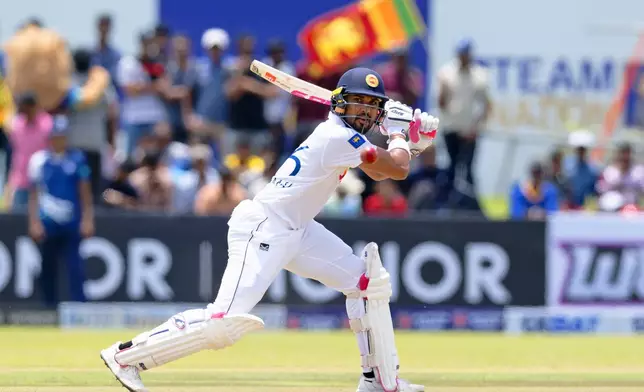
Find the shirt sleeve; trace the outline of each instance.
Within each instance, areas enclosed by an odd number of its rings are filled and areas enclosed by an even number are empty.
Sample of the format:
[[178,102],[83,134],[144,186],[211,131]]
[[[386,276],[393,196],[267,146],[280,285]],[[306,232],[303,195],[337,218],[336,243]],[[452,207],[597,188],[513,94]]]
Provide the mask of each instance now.
[[556,187],[550,183],[544,195],[544,207],[545,211],[549,214],[556,212],[559,208],[557,193]]
[[514,184],[511,190],[510,199],[510,217],[513,219],[524,219],[527,214],[527,206],[525,202],[519,186],[518,184]]
[[438,70],[437,75],[437,80],[439,84],[447,84],[448,82],[448,65],[444,65]]
[[331,135],[327,142],[323,155],[323,166],[331,168],[354,168],[358,166],[362,163],[361,152],[372,145],[365,136],[355,132],[348,132],[344,129],[335,128],[331,130]]
[[42,169],[46,159],[46,151],[37,151],[30,159],[28,165],[28,173],[27,171],[29,181],[32,186],[36,185],[38,183],[42,180]]
[[85,157],[84,154],[80,153],[77,159],[78,160],[77,165],[77,175],[79,180],[84,181],[89,180],[91,175],[91,169],[90,169]]
[[76,108],[79,103],[81,102],[82,98],[82,88],[78,86],[70,88],[60,105],[62,109]]

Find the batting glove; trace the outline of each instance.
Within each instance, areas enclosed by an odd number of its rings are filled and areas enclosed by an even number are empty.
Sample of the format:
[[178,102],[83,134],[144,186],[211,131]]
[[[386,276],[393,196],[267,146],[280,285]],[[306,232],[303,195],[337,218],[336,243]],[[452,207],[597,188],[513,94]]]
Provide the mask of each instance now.
[[417,156],[423,152],[427,148],[431,146],[436,136],[439,123],[439,119],[419,110],[421,109],[415,109],[413,116],[413,121],[409,127],[409,139],[408,143],[413,156]]
[[409,106],[397,101],[388,100],[385,104],[386,117],[381,126],[380,129],[383,134],[390,137],[395,134],[405,134],[407,131],[413,118],[413,109]]

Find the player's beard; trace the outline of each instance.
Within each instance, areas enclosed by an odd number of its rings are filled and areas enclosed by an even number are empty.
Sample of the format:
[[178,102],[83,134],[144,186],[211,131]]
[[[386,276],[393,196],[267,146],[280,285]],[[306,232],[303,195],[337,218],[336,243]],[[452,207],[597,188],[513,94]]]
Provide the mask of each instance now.
[[355,116],[351,124],[354,129],[361,134],[365,134],[370,131],[374,127],[375,121],[374,119],[370,119],[366,113],[362,113]]

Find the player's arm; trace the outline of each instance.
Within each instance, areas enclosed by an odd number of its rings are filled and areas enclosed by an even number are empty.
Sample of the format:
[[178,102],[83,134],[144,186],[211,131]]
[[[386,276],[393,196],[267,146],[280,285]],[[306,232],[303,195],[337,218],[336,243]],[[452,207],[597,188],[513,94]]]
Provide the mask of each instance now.
[[[405,179],[409,172],[409,161],[412,156],[417,156],[433,143],[438,127],[438,119],[418,109],[413,111],[413,116],[409,119],[413,121],[413,129],[408,127],[412,124],[408,119],[396,117],[396,114],[403,115],[398,109],[408,112],[408,108],[397,102],[391,102],[388,106],[388,113],[392,113],[392,118],[387,118],[384,124],[386,129],[389,133],[388,150],[377,149],[377,156],[374,163],[362,163],[359,167],[373,179],[378,181],[388,178],[396,180]],[[400,131],[406,127],[411,139],[406,142],[406,136]],[[409,117],[407,112],[404,117]]]
[[91,178],[91,171],[83,156],[80,160],[77,171],[78,181],[78,186],[81,204],[81,234],[85,237],[91,237],[94,233],[94,214],[92,190],[90,176]]
[[369,176],[372,180],[377,181],[381,181],[389,178],[387,176],[372,169],[365,165],[361,165],[361,170]]
[[132,58],[124,57],[119,62],[117,66],[117,82],[124,91],[126,95],[134,97],[144,94],[153,93],[157,91],[155,84],[141,81],[139,80],[138,73],[141,71],[136,68],[141,66],[135,62]]
[[[409,170],[409,153],[394,146],[399,143],[408,146],[402,135],[399,142],[390,142],[388,151],[374,146],[362,135],[357,133],[349,134],[345,128],[333,128],[328,130],[329,136],[323,155],[322,161],[322,165],[329,168],[354,168],[359,167],[364,170],[363,165],[365,165],[367,175],[373,174],[381,180],[385,178],[402,179],[406,178]],[[365,164],[363,161],[363,152],[372,148],[376,148],[377,160],[372,164]]]
[[450,93],[448,85],[447,69],[443,67],[440,71],[438,75],[438,83],[439,87],[438,96],[438,102],[439,108],[443,111],[447,109],[448,102],[450,97]]
[[382,131],[386,133],[389,137],[387,150],[376,148],[377,155],[375,161],[361,163],[360,168],[371,177],[377,180],[388,178],[395,180],[404,180],[409,173],[409,163],[412,155],[406,139],[405,131],[409,128],[410,124],[413,119],[413,108],[396,101],[388,100],[385,105],[386,116],[380,126]]
[[364,162],[359,166],[365,173],[375,180],[383,180],[389,178],[395,180],[404,180],[409,173],[410,165],[409,165],[411,156],[408,145],[403,134],[396,134],[391,136],[388,151],[375,146],[377,156],[375,162],[372,163]]

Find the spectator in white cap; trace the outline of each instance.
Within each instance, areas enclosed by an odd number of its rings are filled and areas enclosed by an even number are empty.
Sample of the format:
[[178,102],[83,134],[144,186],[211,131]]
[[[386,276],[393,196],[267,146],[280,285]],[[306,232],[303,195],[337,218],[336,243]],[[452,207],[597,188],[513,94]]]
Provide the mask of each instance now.
[[589,150],[594,146],[595,138],[593,134],[587,130],[579,130],[572,132],[569,136],[568,143],[575,153],[573,157],[569,157],[566,162],[565,172],[568,179],[569,188],[570,192],[568,200],[568,207],[571,209],[579,209],[583,208],[587,198],[596,196],[596,183],[598,178],[599,170],[590,160],[588,156]]
[[[196,114],[191,116],[186,125],[191,132],[209,136],[213,142],[218,142],[225,128],[225,124],[227,120],[228,104],[225,92],[225,85],[230,75],[223,65],[223,55],[229,45],[229,37],[226,31],[218,28],[212,28],[205,31],[201,40],[202,49],[207,53],[207,58],[200,62],[198,67],[199,75],[199,95],[196,106]],[[214,159],[219,161],[218,151],[216,148]]]
[[192,212],[197,193],[204,185],[218,185],[221,181],[220,176],[216,169],[211,166],[212,153],[209,147],[205,145],[194,145],[189,150],[190,170],[181,172],[175,172],[173,176],[173,201],[172,210],[176,213],[188,213]]

